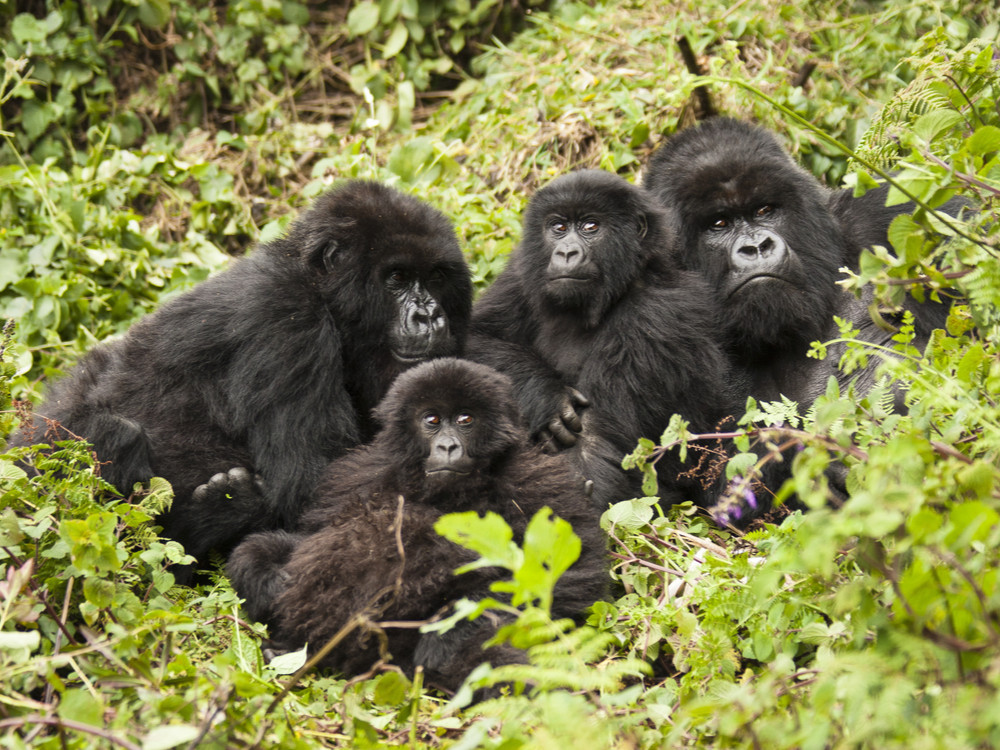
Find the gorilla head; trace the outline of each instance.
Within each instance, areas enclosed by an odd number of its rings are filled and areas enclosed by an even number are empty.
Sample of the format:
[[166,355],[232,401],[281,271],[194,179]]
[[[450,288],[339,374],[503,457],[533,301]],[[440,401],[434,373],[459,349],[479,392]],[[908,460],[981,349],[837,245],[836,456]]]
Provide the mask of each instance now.
[[580,313],[587,327],[594,327],[603,321],[610,307],[624,296],[630,284],[642,275],[656,253],[670,246],[663,221],[649,219],[661,211],[646,200],[642,192],[615,175],[597,170],[584,170],[559,177],[537,192],[530,202],[525,215],[521,256],[522,277],[539,286],[529,297],[542,300],[547,309],[556,313]]
[[716,290],[731,347],[741,356],[751,359],[766,357],[772,350],[798,347],[823,335],[840,294],[835,283],[846,253],[842,229],[828,209],[828,192],[816,179],[797,166],[772,135],[759,127],[728,119],[713,119],[675,135],[651,157],[643,185],[664,205],[678,213],[683,232],[681,262],[686,269],[700,272]]
[[[463,256],[447,217],[423,202],[375,182],[353,182],[320,197],[304,219],[293,225],[289,243],[301,243],[303,255],[320,273],[319,282],[335,319],[370,353],[377,353],[387,360],[382,364],[397,373],[411,365],[433,357],[455,354],[464,336],[471,305],[471,283]],[[386,357],[397,363],[393,367]]]
[[398,464],[412,468],[414,475],[424,475],[424,492],[438,492],[456,485],[478,484],[478,479],[489,475],[497,461],[509,454],[518,443],[526,441],[509,380],[492,369],[466,361],[447,358],[427,362],[406,372],[397,379],[376,411],[376,417],[383,427],[378,440],[403,454],[398,456]]

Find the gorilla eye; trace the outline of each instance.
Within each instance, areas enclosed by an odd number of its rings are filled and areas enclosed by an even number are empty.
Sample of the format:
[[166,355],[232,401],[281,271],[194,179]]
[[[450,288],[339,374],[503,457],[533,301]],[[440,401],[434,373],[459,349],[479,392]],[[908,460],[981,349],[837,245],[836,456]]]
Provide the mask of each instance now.
[[718,217],[712,221],[710,227],[713,229],[724,229],[729,226],[729,222],[727,218],[723,217]]
[[554,220],[550,225],[550,229],[558,233],[563,233],[568,231],[568,225],[566,221],[560,220]]
[[765,205],[758,208],[755,213],[758,217],[767,215],[773,212],[774,207],[770,205]]
[[460,414],[456,419],[456,423],[461,426],[466,426],[472,424],[474,420],[473,416],[469,414]]
[[440,424],[441,420],[440,415],[433,413],[429,413],[423,416],[423,420],[424,424],[430,426],[436,426]]
[[405,272],[401,269],[394,269],[389,272],[387,279],[389,281],[398,284],[405,282],[406,278]]
[[581,228],[583,232],[588,233],[593,233],[597,231],[600,226],[599,222],[592,220],[588,220],[583,223]]

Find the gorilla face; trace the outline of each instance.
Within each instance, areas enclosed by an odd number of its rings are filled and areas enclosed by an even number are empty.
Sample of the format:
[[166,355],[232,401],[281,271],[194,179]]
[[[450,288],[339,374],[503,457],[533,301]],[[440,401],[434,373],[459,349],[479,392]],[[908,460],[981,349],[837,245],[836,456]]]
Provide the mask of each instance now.
[[[615,175],[595,170],[585,170],[561,176],[537,192],[530,202],[525,216],[521,258],[522,277],[530,288],[529,298],[543,301],[554,313],[578,313],[585,328],[598,325],[608,311],[643,274],[654,255],[671,249],[657,208],[630,185]],[[656,236],[648,236],[652,224]]]
[[400,462],[410,465],[434,493],[453,485],[468,484],[470,475],[478,472],[487,474],[494,464],[513,449],[520,436],[519,417],[509,381],[500,374],[480,365],[451,358],[442,358],[425,363],[404,373],[393,385],[377,412],[384,426],[385,440],[407,452],[399,456]]
[[659,201],[677,212],[684,236],[681,261],[685,268],[701,273],[716,289],[731,346],[743,357],[767,356],[776,348],[794,347],[820,337],[832,314],[838,294],[835,282],[845,254],[843,232],[828,208],[828,197],[820,183],[796,166],[770,133],[735,120],[711,120],[674,136],[652,158],[644,185]]
[[395,314],[387,322],[387,339],[392,356],[400,363],[410,365],[432,358],[456,353],[457,343],[451,333],[448,317],[440,301],[443,289],[451,283],[448,267],[433,267],[429,270],[397,265],[384,271],[383,287],[390,299],[390,306],[395,307]]

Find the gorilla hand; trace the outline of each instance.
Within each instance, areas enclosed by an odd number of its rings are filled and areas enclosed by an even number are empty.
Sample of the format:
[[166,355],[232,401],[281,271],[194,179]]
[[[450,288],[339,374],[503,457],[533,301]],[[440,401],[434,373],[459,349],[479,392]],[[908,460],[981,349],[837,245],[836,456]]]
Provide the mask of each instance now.
[[583,430],[583,424],[580,412],[591,404],[581,392],[574,388],[566,387],[560,397],[555,414],[551,417],[538,433],[538,442],[546,453],[553,454],[576,445],[579,437]]

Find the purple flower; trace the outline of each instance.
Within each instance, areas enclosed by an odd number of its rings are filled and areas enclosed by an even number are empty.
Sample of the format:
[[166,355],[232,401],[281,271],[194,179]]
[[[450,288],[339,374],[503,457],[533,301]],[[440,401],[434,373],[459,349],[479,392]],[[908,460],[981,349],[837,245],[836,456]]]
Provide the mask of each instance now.
[[744,498],[746,502],[749,507],[756,510],[758,508],[758,504],[757,499],[753,491],[747,486],[744,490]]

